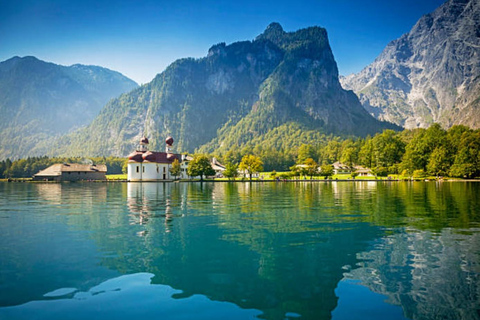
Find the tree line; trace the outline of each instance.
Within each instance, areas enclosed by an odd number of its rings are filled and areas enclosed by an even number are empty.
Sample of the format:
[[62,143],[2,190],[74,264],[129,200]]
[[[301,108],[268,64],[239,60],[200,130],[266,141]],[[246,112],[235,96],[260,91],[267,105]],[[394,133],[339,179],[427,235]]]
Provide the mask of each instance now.
[[[279,149],[267,148],[257,145],[253,148],[233,149],[221,154],[214,155],[227,167],[226,176],[237,175],[240,170],[251,177],[253,173],[263,171],[294,171],[296,166],[302,164],[302,175],[312,175],[313,168],[321,167],[324,172],[330,170],[329,166],[338,161],[352,168],[357,164],[372,169],[375,175],[384,176],[391,174],[420,177],[425,176],[445,176],[465,178],[480,177],[480,129],[474,130],[458,124],[445,131],[438,123],[426,129],[404,130],[400,132],[389,130],[364,138],[351,138],[331,137],[316,144],[303,144],[296,148],[283,148]],[[62,158],[33,157],[12,161],[8,159],[0,162],[0,178],[20,177],[29,177],[55,163],[83,163],[85,158]],[[95,164],[106,164],[109,174],[126,173],[127,158],[105,157],[90,158]],[[196,155],[188,173],[192,176],[210,175],[212,172],[205,166],[206,155]]]
[[41,157],[31,157],[24,159],[20,159],[12,161],[8,159],[0,161],[0,178],[29,178],[40,171],[56,163],[82,163],[105,164],[108,169],[108,174],[117,174],[126,173],[127,167],[127,158],[109,157],[96,157],[85,159],[87,158],[69,157],[60,157],[50,158],[46,156]]
[[338,161],[352,168],[357,165],[372,169],[374,175],[385,176],[389,174],[400,174],[404,176],[418,177],[427,176],[446,176],[464,178],[480,177],[480,130],[473,130],[465,126],[457,125],[445,130],[437,123],[426,129],[404,130],[400,132],[385,130],[372,137],[360,138],[347,138],[335,137],[317,144],[303,144],[295,150],[280,150],[264,149],[258,145],[252,149],[230,150],[223,155],[217,156],[227,164],[240,164],[245,155],[252,154],[258,157],[266,171],[294,171],[296,166],[301,164],[303,168],[302,175],[311,175],[313,168],[322,167],[323,170],[331,170],[329,166]]

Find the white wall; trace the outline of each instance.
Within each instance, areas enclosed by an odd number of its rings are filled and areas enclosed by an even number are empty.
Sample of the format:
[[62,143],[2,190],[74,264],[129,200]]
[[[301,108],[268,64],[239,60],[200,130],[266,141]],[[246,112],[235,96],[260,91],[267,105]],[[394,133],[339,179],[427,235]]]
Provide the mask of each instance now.
[[[127,165],[128,172],[127,177],[129,181],[136,181],[169,180],[173,180],[175,177],[172,176],[169,170],[171,165],[167,164],[162,164],[146,162],[142,163],[132,162]],[[188,179],[189,177],[187,173],[188,162],[182,162],[181,165],[182,170],[181,175],[176,178],[184,179]],[[137,166],[139,171],[137,173]]]
[[[127,168],[127,179],[130,181],[137,181],[142,179],[142,170],[143,172],[142,166],[143,168],[142,163],[132,162],[130,163],[129,161]],[[137,170],[137,166],[138,168],[138,173]]]

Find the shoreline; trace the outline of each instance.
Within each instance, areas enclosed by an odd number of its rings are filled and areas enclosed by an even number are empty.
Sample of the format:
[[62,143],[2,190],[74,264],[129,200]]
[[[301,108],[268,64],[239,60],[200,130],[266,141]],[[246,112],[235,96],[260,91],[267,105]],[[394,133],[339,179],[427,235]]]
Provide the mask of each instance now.
[[198,180],[166,180],[144,181],[114,180],[95,180],[87,181],[89,180],[77,181],[35,181],[23,178],[11,178],[7,179],[0,179],[0,182],[29,183],[199,183],[265,183],[282,183],[301,182],[316,183],[339,182],[388,182],[437,182],[441,183],[446,182],[480,182],[480,179],[444,179],[440,180],[430,179],[421,179],[417,180],[407,179],[324,179],[302,180],[304,179],[272,180],[268,179],[262,180],[205,180],[202,181]]

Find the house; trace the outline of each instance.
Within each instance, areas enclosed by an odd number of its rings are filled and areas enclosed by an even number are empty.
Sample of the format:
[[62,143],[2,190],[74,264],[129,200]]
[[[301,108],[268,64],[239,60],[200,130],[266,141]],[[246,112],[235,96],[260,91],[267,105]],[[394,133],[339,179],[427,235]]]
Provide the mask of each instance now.
[[213,157],[211,161],[211,165],[214,170],[216,173],[215,177],[223,177],[223,173],[226,169],[226,167],[222,164],[214,157]]
[[334,173],[334,175],[341,174],[351,174],[351,170],[350,167],[337,161],[338,162],[333,163]]
[[32,177],[34,181],[70,181],[93,180],[106,180],[106,175],[107,169],[106,165],[75,164],[64,163],[62,164],[55,164],[45,169],[40,171]]
[[374,177],[374,176],[371,169],[360,166],[355,166],[355,171],[358,175],[359,176],[363,176]]
[[173,180],[175,177],[171,174],[170,170],[174,161],[176,160],[180,163],[181,171],[180,175],[176,178],[184,179],[188,178],[187,172],[188,162],[193,159],[185,155],[171,153],[171,149],[174,141],[172,137],[168,137],[165,141],[166,145],[166,152],[159,152],[149,151],[148,148],[149,141],[146,137],[142,137],[136,150],[128,156],[127,176],[129,181],[166,181]]
[[353,167],[353,171],[348,165],[338,162],[334,162],[336,163],[333,163],[334,170],[334,174],[350,174],[353,172],[352,171],[358,174],[358,176],[367,176],[371,177],[375,176],[372,173],[371,169],[366,168],[362,166],[357,165]]

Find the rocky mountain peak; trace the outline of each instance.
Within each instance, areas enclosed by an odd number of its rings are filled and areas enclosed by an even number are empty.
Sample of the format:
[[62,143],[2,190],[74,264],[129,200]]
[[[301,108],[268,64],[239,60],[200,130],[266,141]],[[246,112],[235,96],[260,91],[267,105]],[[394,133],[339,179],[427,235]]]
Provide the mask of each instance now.
[[342,89],[338,80],[338,72],[325,29],[318,27],[312,27],[286,33],[278,23],[272,23],[253,41],[241,41],[230,44],[220,43],[210,48],[207,56],[199,59],[184,59],[175,61],[151,82],[107,104],[90,126],[58,142],[64,147],[55,150],[62,154],[73,154],[87,150],[91,155],[124,155],[130,152],[142,134],[147,134],[154,150],[168,135],[176,137],[176,146],[179,151],[214,152],[220,154],[228,150],[259,145],[271,148],[291,148],[292,144],[315,143],[325,134],[372,134],[382,129],[395,127],[375,120],[362,107],[355,95]]
[[256,38],[264,38],[268,39],[277,37],[283,35],[285,32],[280,24],[276,22],[271,22],[273,23],[269,24],[263,33]]
[[342,79],[342,86],[355,91],[366,110],[379,119],[390,121],[407,128],[426,127],[434,123],[440,123],[445,129],[455,124],[464,124],[476,128],[480,127],[480,76],[480,4],[480,0],[449,0],[433,12],[422,17],[413,27],[410,32],[391,42],[373,63],[357,74]]

